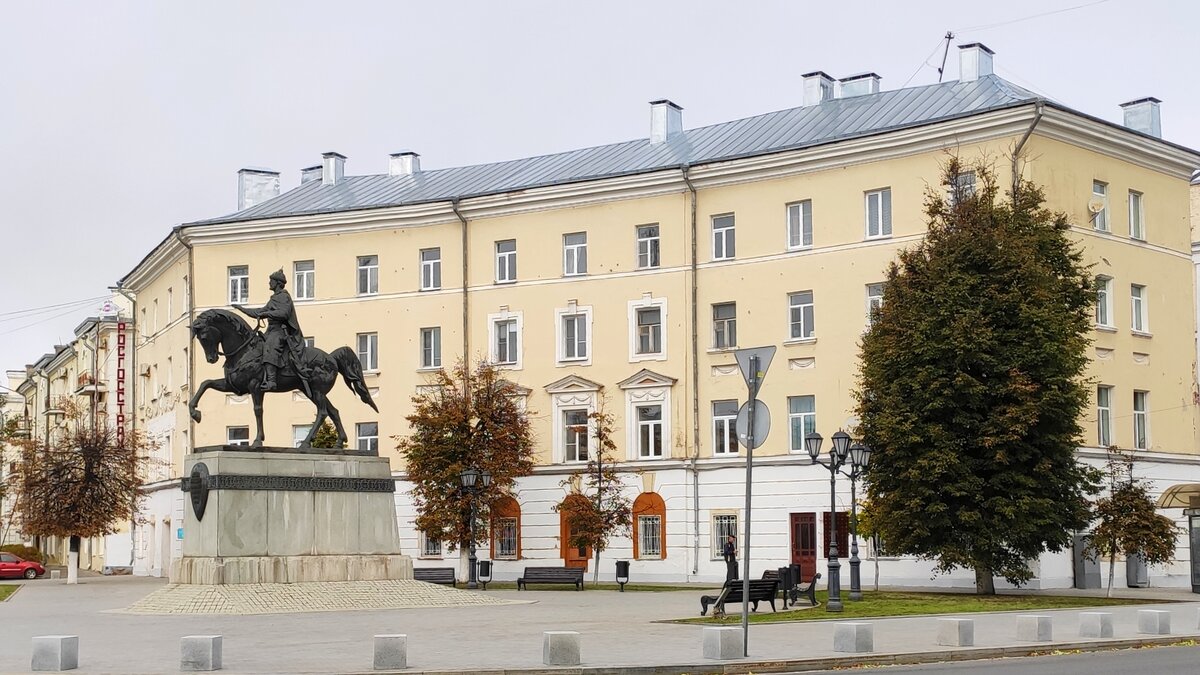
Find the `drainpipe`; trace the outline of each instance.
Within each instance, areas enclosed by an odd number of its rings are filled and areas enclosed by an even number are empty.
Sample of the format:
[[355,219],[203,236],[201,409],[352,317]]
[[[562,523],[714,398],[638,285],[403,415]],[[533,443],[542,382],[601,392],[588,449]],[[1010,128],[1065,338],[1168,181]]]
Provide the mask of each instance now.
[[451,208],[461,224],[462,286],[462,357],[467,377],[469,377],[471,371],[469,345],[469,307],[468,284],[469,261],[468,242],[468,222],[459,209],[459,198],[451,200]]
[[697,208],[697,192],[689,177],[690,165],[681,166],[682,177],[690,194],[690,222],[691,276],[690,289],[691,321],[692,401],[693,435],[693,453],[691,465],[693,482],[693,535],[694,543],[692,576],[697,576],[700,544],[699,523],[699,478],[698,463],[700,443],[699,398],[698,331],[698,295]]
[[1044,101],[1039,99],[1035,105],[1035,112],[1033,121],[1020,140],[1015,149],[1012,156],[1012,193],[1015,199],[1019,185],[1018,163],[1023,147],[1031,135],[1043,116],[1043,111]]

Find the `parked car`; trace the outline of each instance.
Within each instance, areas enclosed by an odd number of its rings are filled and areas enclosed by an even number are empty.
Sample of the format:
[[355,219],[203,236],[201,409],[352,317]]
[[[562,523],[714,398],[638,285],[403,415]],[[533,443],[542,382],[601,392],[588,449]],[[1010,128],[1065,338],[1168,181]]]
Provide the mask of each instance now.
[[0,578],[20,578],[33,579],[46,573],[45,566],[33,561],[29,561],[11,553],[0,553]]

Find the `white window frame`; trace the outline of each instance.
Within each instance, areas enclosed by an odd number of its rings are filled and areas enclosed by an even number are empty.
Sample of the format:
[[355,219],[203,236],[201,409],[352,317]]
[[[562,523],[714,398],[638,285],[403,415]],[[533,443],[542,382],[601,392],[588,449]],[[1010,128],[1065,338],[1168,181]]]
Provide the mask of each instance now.
[[[662,527],[663,516],[659,514],[651,514],[649,515],[638,515],[638,559],[662,560],[664,534]],[[647,547],[648,541],[654,545]],[[647,532],[653,533],[649,536]],[[648,527],[650,523],[654,524]]]
[[1113,278],[1105,275],[1097,275],[1095,284],[1097,296],[1097,300],[1095,314],[1095,323],[1097,327],[1110,328],[1115,328],[1113,321],[1112,286]]
[[741,541],[740,530],[740,512],[731,510],[710,511],[710,540],[711,556],[714,561],[722,559],[723,546],[728,534],[733,534],[739,545]]
[[379,259],[378,255],[357,256],[356,279],[356,288],[358,296],[368,296],[377,295],[379,291]]
[[786,204],[787,246],[787,250],[800,250],[811,249],[813,245],[812,200],[808,199]]
[[[592,450],[593,421],[591,417],[591,411],[588,407],[574,406],[559,409],[558,414],[559,436],[561,440],[559,451],[563,459],[563,463],[572,464],[586,463],[592,458],[591,454]],[[574,423],[569,425],[567,415],[583,415],[584,424]],[[579,443],[582,443],[585,457],[579,457]],[[572,456],[572,446],[574,446],[574,456]]]
[[[890,186],[865,192],[864,197],[864,230],[866,239],[877,239],[892,237],[892,215],[891,192]],[[872,197],[878,201],[879,222],[871,223],[871,205]]]
[[[250,432],[248,426],[226,426],[226,445],[235,446],[250,446]],[[235,439],[235,432],[238,437]]]
[[1146,450],[1150,448],[1151,442],[1148,402],[1149,392],[1144,390],[1134,390],[1133,395],[1133,450]]
[[[669,448],[670,443],[664,434],[666,426],[665,419],[667,412],[660,403],[645,403],[634,406],[634,416],[632,422],[636,424],[637,454],[639,460],[660,460],[668,457],[669,453],[664,451],[664,445]],[[657,407],[659,418],[655,420],[643,420],[641,414],[643,410],[649,410]],[[643,431],[647,432],[647,444],[642,446]],[[654,439],[656,427],[658,431],[658,441],[656,446]]]
[[[489,360],[498,367],[504,369],[519,370],[523,368],[523,312],[517,311],[513,312],[506,309],[500,312],[488,315],[488,344]],[[515,361],[500,361],[497,350],[498,344],[498,324],[514,320],[516,340],[515,352],[516,356]]]
[[[443,543],[440,539],[431,538],[425,534],[419,532],[419,537],[421,541],[420,558],[442,558],[444,554]],[[436,552],[431,552],[431,548],[437,548]]]
[[424,291],[437,290],[441,289],[441,260],[440,247],[419,250],[419,257],[421,273],[420,290]]
[[563,425],[564,412],[568,410],[584,410],[588,414],[589,440],[594,434],[594,422],[590,416],[596,409],[598,385],[577,376],[569,376],[566,380],[554,383],[562,388],[550,387],[546,388],[551,397],[552,462],[556,464],[564,464],[568,462],[565,452],[566,442]]
[[873,309],[882,307],[884,302],[884,294],[885,282],[879,282],[866,285],[866,317],[868,326],[872,323]]
[[[626,460],[631,461],[653,461],[670,459],[672,452],[672,425],[671,384],[660,381],[622,385],[626,396],[625,420],[626,436]],[[641,456],[640,439],[640,420],[637,408],[656,405],[661,406],[662,452],[660,456],[645,457]]]
[[[661,266],[661,228],[658,223],[638,225],[635,230],[636,246],[637,269],[654,269]],[[652,227],[654,234],[649,234]],[[647,236],[642,236],[645,230]]]
[[228,299],[231,304],[246,304],[249,300],[249,266],[245,265],[236,265],[227,267],[228,280],[227,285]]
[[1150,329],[1148,321],[1148,300],[1145,285],[1137,284],[1131,284],[1130,289],[1131,313],[1131,330],[1136,333],[1149,333]]
[[712,238],[712,257],[713,261],[726,260],[736,259],[736,223],[735,214],[730,213],[715,215],[711,217]]
[[[740,452],[740,444],[737,439],[736,426],[736,421],[738,410],[738,403],[736,399],[712,400],[710,407],[712,418],[712,433],[713,453],[714,457],[738,456]],[[729,404],[733,404],[733,411],[719,414],[716,409],[718,404]]]
[[[815,294],[810,290],[788,293],[788,342],[815,340]],[[805,320],[805,308],[808,309],[808,321]],[[799,335],[797,335],[797,328],[799,328]]]
[[311,259],[294,261],[293,265],[294,287],[294,296],[296,300],[311,300],[315,298],[315,261]]
[[1099,199],[1103,201],[1103,206],[1100,210],[1092,215],[1092,221],[1093,227],[1096,231],[1107,232],[1111,232],[1111,224],[1108,217],[1109,213],[1108,188],[1108,184],[1097,180],[1093,180],[1092,199]]
[[563,234],[563,276],[584,276],[588,274],[587,255],[587,232],[575,232]]
[[[499,560],[517,560],[520,546],[519,518],[511,516],[499,516],[494,519],[494,542],[495,558]],[[506,527],[511,522],[512,539],[511,537],[512,548],[511,552],[505,552],[504,547]]]
[[378,361],[378,333],[374,332],[356,333],[356,353],[359,357],[360,365],[364,372],[376,372],[379,370]]
[[1129,203],[1128,207],[1129,227],[1129,234],[1130,238],[1141,241],[1145,241],[1144,193],[1133,190],[1129,190]]
[[[645,361],[667,361],[668,347],[668,307],[666,298],[655,298],[646,293],[641,299],[628,302],[629,346],[629,363]],[[660,321],[659,325],[660,351],[656,352],[639,353],[638,348],[640,342],[639,337],[638,310],[659,308]]]
[[[593,306],[577,306],[572,302],[565,308],[555,308],[556,361],[560,365],[583,366],[592,365],[593,343]],[[567,339],[567,328],[566,324],[569,319],[582,323],[583,333],[582,345],[584,353],[581,357],[578,353],[572,354]],[[580,347],[579,334],[577,329],[575,348]]]
[[[355,444],[358,451],[363,452],[371,452],[375,455],[379,455],[379,443],[378,422],[361,422],[355,424]],[[370,425],[374,426],[374,435],[364,434],[364,427]],[[364,440],[366,443],[367,448],[364,448]]]
[[[722,302],[711,305],[712,317],[712,345],[714,350],[722,350],[735,349],[737,345],[737,302]],[[732,317],[721,318],[717,317],[718,308],[727,308],[733,308]]]
[[[801,453],[806,452],[803,443],[803,439],[808,433],[805,429],[816,431],[816,412],[815,395],[799,395],[787,397],[789,452],[794,453]],[[812,410],[808,412],[792,412],[792,401],[805,398],[812,399]],[[802,433],[799,447],[795,446],[796,439],[793,433],[793,428],[798,422],[801,426]]]
[[1098,385],[1096,406],[1097,412],[1097,442],[1099,447],[1106,448],[1112,445],[1112,412],[1111,407],[1113,387],[1106,385]]
[[420,346],[420,354],[419,361],[421,370],[435,370],[441,368],[442,363],[441,342],[441,330],[440,326],[421,328],[419,334]]
[[964,198],[970,198],[975,194],[976,184],[976,175],[974,171],[967,171],[965,172],[960,172],[953,177],[948,188],[947,201],[952,206],[957,205],[960,194]]
[[[495,283],[499,284],[517,282],[517,246],[515,238],[514,239],[498,240],[494,243],[495,256]],[[511,243],[512,251],[502,251],[500,247]]]
[[306,425],[292,425],[293,435],[293,448],[299,448],[311,429],[311,424]]

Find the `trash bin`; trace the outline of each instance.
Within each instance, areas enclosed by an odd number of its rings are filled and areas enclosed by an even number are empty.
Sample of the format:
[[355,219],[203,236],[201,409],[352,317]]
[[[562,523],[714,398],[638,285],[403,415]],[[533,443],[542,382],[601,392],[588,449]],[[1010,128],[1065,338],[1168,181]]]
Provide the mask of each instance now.
[[1149,587],[1148,570],[1147,565],[1143,556],[1139,554],[1126,557],[1126,566],[1127,586],[1131,588],[1144,588]]
[[616,563],[616,580],[620,587],[620,591],[623,592],[625,584],[629,582],[629,578],[630,562],[626,560],[618,560]]
[[482,584],[483,590],[486,590],[486,584],[492,580],[492,568],[493,562],[490,560],[478,560],[478,581]]
[[791,566],[784,566],[777,569],[777,576],[779,580],[779,589],[782,595],[784,608],[788,607],[788,599],[793,593],[796,583]]

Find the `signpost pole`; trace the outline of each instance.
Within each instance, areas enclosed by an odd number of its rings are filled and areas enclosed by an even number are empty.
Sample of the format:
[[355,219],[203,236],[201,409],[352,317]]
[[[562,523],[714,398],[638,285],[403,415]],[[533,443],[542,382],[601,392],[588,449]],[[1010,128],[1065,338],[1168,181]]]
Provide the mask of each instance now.
[[743,558],[742,602],[743,656],[748,658],[748,626],[750,583],[750,556],[752,472],[753,462],[755,411],[758,386],[759,356],[750,356],[749,363],[750,379],[748,385],[749,390],[748,405],[748,426],[746,447],[747,451],[746,468],[744,549]]

